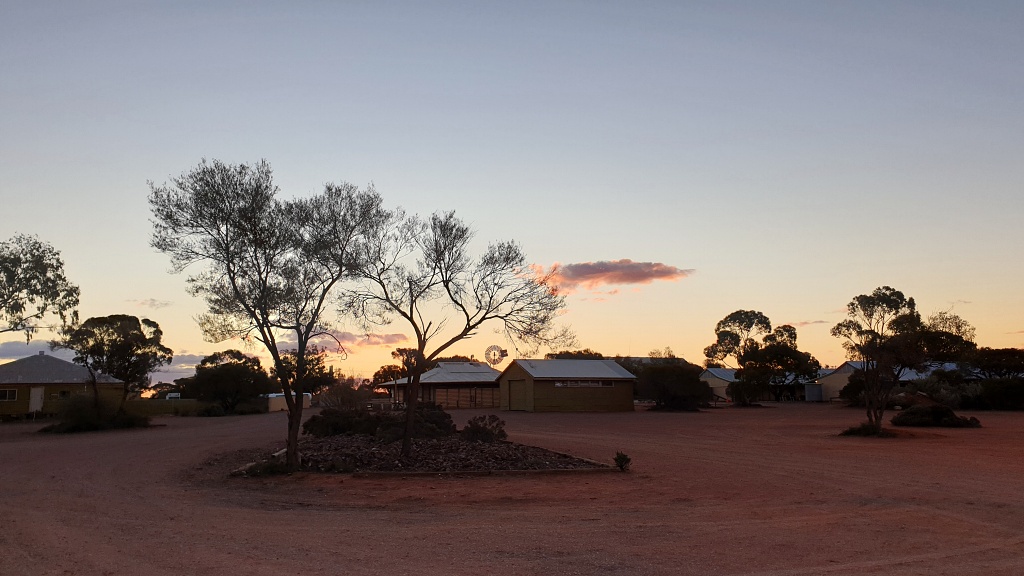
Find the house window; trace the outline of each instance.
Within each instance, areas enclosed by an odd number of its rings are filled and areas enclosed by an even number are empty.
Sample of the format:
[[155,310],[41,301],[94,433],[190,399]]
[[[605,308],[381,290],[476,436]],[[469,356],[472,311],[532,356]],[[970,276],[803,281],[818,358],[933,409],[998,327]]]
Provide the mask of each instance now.
[[61,390],[63,391],[59,391],[59,398],[68,398],[71,396],[71,392],[66,390]]
[[17,401],[17,389],[0,389],[0,401]]

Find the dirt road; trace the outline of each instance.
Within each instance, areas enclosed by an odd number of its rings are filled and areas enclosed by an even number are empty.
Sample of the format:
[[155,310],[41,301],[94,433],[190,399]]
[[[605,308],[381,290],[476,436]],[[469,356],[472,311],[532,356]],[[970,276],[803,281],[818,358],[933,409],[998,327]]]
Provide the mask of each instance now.
[[[617,450],[633,457],[633,473],[455,478],[353,478],[348,476],[302,475],[264,480],[220,480],[224,464],[202,466],[209,458],[242,448],[270,446],[285,436],[284,414],[206,419],[163,418],[156,429],[70,436],[37,435],[32,424],[0,425],[0,575],[136,575],[532,574],[924,575],[953,574],[1024,575],[1024,414],[977,413],[985,428],[972,430],[914,430],[915,438],[879,439],[837,438],[834,433],[860,420],[860,413],[838,407],[795,403],[760,409],[724,409],[695,414],[545,414],[503,413],[512,440],[609,462]],[[453,416],[460,425],[478,412],[456,411]]]

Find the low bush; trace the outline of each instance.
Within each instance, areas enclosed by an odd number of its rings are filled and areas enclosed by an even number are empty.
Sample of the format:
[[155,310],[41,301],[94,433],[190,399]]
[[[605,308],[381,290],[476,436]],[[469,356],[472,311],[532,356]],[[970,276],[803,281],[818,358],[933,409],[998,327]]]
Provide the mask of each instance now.
[[505,422],[496,415],[477,416],[469,420],[461,432],[462,439],[469,442],[481,442],[490,443],[501,440],[507,439],[507,434],[504,429]]
[[196,415],[200,417],[222,417],[226,415],[226,412],[222,406],[218,404],[213,404],[197,410]]
[[621,451],[617,451],[614,458],[614,462],[621,472],[628,472],[631,464],[631,458],[627,455]]
[[147,427],[151,424],[149,417],[123,412],[106,413],[102,410],[96,410],[93,398],[86,396],[79,396],[71,398],[60,415],[60,422],[44,427],[40,432],[63,433],[72,433],[143,427]]
[[381,412],[372,412],[361,410],[326,408],[319,413],[310,417],[303,425],[303,433],[313,436],[322,437],[338,435],[376,435],[380,427],[391,424],[396,420],[395,416]]
[[1024,410],[1024,379],[1018,378],[1008,378],[1004,379],[993,379],[982,381],[980,397],[976,402],[984,406],[978,406],[998,410]]
[[931,427],[976,428],[982,426],[976,417],[964,417],[956,415],[952,409],[943,405],[917,405],[900,412],[891,419],[892,424],[898,426]]
[[[456,433],[456,427],[450,415],[437,404],[430,402],[419,402],[416,407],[413,437],[418,438],[436,438],[450,436]],[[377,437],[386,442],[391,442],[403,438],[406,425],[405,411],[393,412],[392,420],[378,428]]]

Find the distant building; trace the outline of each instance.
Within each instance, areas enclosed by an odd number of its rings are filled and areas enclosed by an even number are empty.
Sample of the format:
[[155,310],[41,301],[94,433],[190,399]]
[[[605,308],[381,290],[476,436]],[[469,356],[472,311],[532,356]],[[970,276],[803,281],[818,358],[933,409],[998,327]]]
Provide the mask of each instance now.
[[498,377],[500,393],[500,409],[505,410],[518,410],[534,412],[630,411],[634,410],[633,391],[636,377],[613,360],[552,359],[548,360],[531,360],[519,359],[513,361]]
[[[436,367],[422,374],[420,378],[420,392],[417,400],[433,402],[446,409],[461,408],[495,408],[499,406],[498,384],[497,379],[500,372],[483,362],[440,362]],[[396,401],[406,401],[408,383],[406,378],[400,378],[377,386],[389,390]]]
[[728,385],[736,381],[735,373],[736,369],[724,368],[706,368],[700,375],[700,380],[706,382],[712,390],[716,400],[725,400],[729,398],[727,391]]
[[[0,365],[0,418],[18,418],[33,415],[45,416],[58,414],[70,398],[77,395],[93,396],[93,391],[89,370],[82,366],[39,352],[39,354]],[[98,391],[102,402],[119,402],[124,391],[124,382],[100,372],[96,377]]]

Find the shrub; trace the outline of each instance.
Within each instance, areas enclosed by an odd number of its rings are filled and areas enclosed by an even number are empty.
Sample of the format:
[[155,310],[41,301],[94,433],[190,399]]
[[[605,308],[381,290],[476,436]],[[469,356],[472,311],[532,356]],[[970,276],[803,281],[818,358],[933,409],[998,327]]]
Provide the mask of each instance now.
[[701,368],[688,363],[676,363],[674,364],[653,364],[645,366],[639,375],[638,384],[641,391],[641,395],[655,400],[655,409],[664,410],[698,411],[701,406],[707,406],[712,398],[712,391],[707,383],[700,380]]
[[631,458],[627,455],[620,451],[617,451],[614,458],[614,462],[621,472],[626,472],[629,470],[631,463]]
[[[417,438],[434,438],[450,436],[456,433],[456,427],[450,415],[437,404],[430,402],[419,402],[416,407],[413,436]],[[393,412],[392,421],[382,426],[377,433],[377,437],[386,442],[392,442],[403,438],[406,426],[405,411]]]
[[957,416],[951,408],[941,405],[917,405],[909,408],[894,416],[891,420],[892,424],[898,426],[939,427],[953,427],[957,428],[968,427],[974,428],[982,426],[977,418]]
[[226,411],[221,405],[217,404],[213,404],[197,410],[196,415],[200,417],[222,417],[226,415]]
[[462,439],[469,442],[479,442],[492,443],[496,441],[507,439],[507,434],[504,429],[505,422],[496,415],[491,414],[486,416],[478,416],[469,420],[461,432]]
[[985,407],[998,410],[1024,410],[1024,379],[1016,378],[1008,378],[1006,379],[990,379],[982,382],[979,403],[983,403]]
[[376,435],[380,427],[391,424],[397,417],[386,413],[344,409],[327,408],[309,418],[303,425],[303,433],[308,435],[322,437],[338,435]]
[[124,412],[105,415],[102,410],[98,411],[95,406],[93,398],[86,396],[75,396],[68,401],[61,413],[59,422],[45,427],[41,432],[66,433],[72,433],[142,427],[147,427],[151,424],[149,417]]

